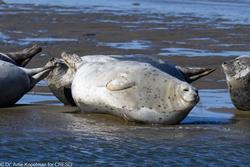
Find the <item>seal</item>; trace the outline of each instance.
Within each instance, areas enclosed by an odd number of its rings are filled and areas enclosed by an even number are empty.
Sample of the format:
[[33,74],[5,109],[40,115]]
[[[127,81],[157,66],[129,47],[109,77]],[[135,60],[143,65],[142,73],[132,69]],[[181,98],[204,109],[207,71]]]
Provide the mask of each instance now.
[[[138,55],[127,55],[123,56],[119,55],[87,55],[82,57],[81,58],[83,63],[99,62],[100,63],[117,62],[130,61],[138,63],[138,62],[147,63],[160,70],[174,77],[176,77],[183,81],[190,83],[200,78],[209,74],[215,70],[210,68],[200,67],[182,67],[173,65],[159,59],[154,58],[146,56]],[[75,71],[71,68],[69,68],[67,64],[61,58],[60,62],[61,60],[62,65],[55,68],[51,71],[47,78],[49,88],[53,93],[60,101],[66,105],[75,105],[71,92],[71,84],[74,77]]]
[[57,64],[54,60],[55,59],[51,59],[45,66],[41,68],[37,68],[29,69],[17,66],[11,63],[4,61],[0,60],[0,107],[6,107],[14,105],[22,96],[34,87],[36,83],[45,78],[49,73]]
[[246,111],[250,111],[250,56],[241,56],[231,60],[227,61],[222,64],[222,67],[226,76],[226,79],[231,98],[231,99],[233,103],[237,109]]
[[22,67],[26,66],[31,59],[36,55],[42,51],[42,48],[39,46],[35,44],[32,46],[19,51],[13,52],[4,53],[0,53],[0,60],[8,62],[14,64],[18,66],[22,66]]
[[180,123],[197,103],[199,100],[198,91],[189,84],[183,81],[183,76],[174,77],[154,67],[150,64],[146,63],[130,61],[109,61],[105,63],[101,62],[84,62],[80,57],[74,54],[70,55],[63,52],[62,57],[64,61],[71,70],[75,72],[71,86],[73,99],[76,104],[83,112],[90,113],[105,113],[115,115],[123,118],[126,120],[147,123],[174,124]]

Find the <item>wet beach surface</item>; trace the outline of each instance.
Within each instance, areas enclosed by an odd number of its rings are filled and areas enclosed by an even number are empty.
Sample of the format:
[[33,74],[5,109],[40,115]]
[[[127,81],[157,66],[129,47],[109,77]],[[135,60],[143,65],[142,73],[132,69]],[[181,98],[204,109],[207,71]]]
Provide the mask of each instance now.
[[36,1],[26,0],[22,1],[6,0],[4,4],[0,4],[0,50],[4,52],[16,50],[27,46],[33,43],[39,43],[44,49],[43,53],[36,57],[30,62],[29,67],[36,67],[46,63],[51,57],[59,57],[62,51],[84,55],[98,54],[141,55],[146,55],[162,59],[178,65],[191,66],[203,66],[217,68],[216,72],[194,83],[199,89],[201,100],[184,121],[179,125],[171,126],[138,124],[124,121],[118,118],[107,115],[88,115],[80,113],[76,107],[65,107],[51,94],[46,86],[46,82],[40,82],[36,88],[22,98],[15,107],[0,109],[0,162],[49,162],[61,161],[72,162],[76,167],[80,164],[116,165],[130,166],[183,165],[222,166],[226,165],[249,166],[250,142],[250,114],[236,110],[233,106],[226,88],[225,78],[220,66],[223,61],[242,55],[249,55],[250,31],[250,2],[242,0],[237,2],[231,1],[164,1],[134,0],[115,2],[111,1],[107,3],[97,0],[92,2],[76,1]]
[[176,165],[180,166],[193,165],[221,166],[228,165],[244,165],[249,163],[249,158],[250,149],[249,145],[250,129],[249,131],[250,118],[249,114],[243,113],[236,115],[229,98],[226,90],[222,89],[216,89],[212,90],[202,89],[200,91],[201,101],[181,124],[169,126],[165,125],[149,125],[127,122],[123,120],[109,115],[95,114],[85,114],[78,112],[77,108],[63,106],[49,93],[36,93],[32,92],[24,96],[16,106],[9,108],[1,109],[0,115],[1,155],[0,160],[11,162],[56,162],[58,161],[71,162],[76,166],[80,164],[91,165],[106,165],[110,164],[115,165],[132,166],[137,165],[141,166],[162,165]]

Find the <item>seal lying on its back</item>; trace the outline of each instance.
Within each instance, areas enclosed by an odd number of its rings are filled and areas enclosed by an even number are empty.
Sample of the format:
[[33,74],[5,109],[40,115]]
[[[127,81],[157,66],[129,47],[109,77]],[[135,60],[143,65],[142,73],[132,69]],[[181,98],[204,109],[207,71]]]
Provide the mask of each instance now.
[[33,45],[32,47],[23,49],[23,50],[15,52],[4,53],[0,53],[0,60],[8,62],[14,64],[18,66],[22,66],[22,67],[26,66],[29,61],[37,54],[43,49],[37,45]]
[[222,66],[224,70],[226,76],[228,87],[233,104],[235,105],[237,109],[242,110],[250,111],[250,56],[242,56],[233,60],[227,61],[222,64]]
[[11,63],[4,61],[0,60],[0,107],[5,107],[14,105],[22,96],[35,86],[35,84],[46,77],[49,73],[56,65],[56,64],[53,59],[50,61],[42,68],[27,69],[22,67],[19,67]]
[[[105,55],[92,55],[90,56],[85,56],[81,57],[83,63],[92,63],[90,62],[97,63],[107,63],[116,61],[120,62],[127,61],[138,62],[142,62],[150,64],[156,68],[174,77],[176,77],[183,81],[190,83],[204,76],[205,76],[214,71],[214,69],[207,68],[193,67],[183,67],[171,65],[161,60],[155,59],[149,58],[151,57],[136,55],[138,56],[133,56],[127,55],[129,56],[109,55],[111,56]],[[58,60],[62,62],[62,64],[51,71],[47,78],[48,82],[48,85],[50,89],[58,99],[66,105],[75,105],[74,101],[71,94],[71,84],[74,77],[75,71],[72,71],[63,60]]]
[[83,112],[94,113],[107,113],[122,117],[127,120],[149,123],[153,123],[176,124],[183,120],[191,110],[195,106],[199,99],[197,90],[187,83],[182,81],[184,79],[182,75],[174,77],[158,69],[147,63],[128,61],[110,61],[105,63],[101,62],[84,62],[81,58],[76,55],[69,55],[65,53],[61,56],[72,72],[75,71],[75,75],[71,86],[73,99],[77,105]]

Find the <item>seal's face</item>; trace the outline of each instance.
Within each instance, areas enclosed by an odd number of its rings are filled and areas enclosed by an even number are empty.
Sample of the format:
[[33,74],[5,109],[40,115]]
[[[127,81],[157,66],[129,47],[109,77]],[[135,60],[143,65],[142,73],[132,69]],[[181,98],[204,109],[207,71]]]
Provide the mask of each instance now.
[[74,77],[75,72],[71,70],[63,60],[56,58],[55,57],[52,61],[57,63],[59,65],[53,69],[49,74],[47,77],[48,85],[50,89],[57,98],[66,105],[75,105],[71,93],[71,84]]
[[178,123],[186,117],[186,116],[197,103],[199,99],[197,90],[187,83],[182,81],[151,66],[143,63],[117,62],[113,64],[96,64],[86,65],[79,69],[75,76],[72,86],[72,92],[74,99],[83,111],[98,112],[108,112],[122,117],[129,120],[153,123],[161,123],[174,124]]
[[176,90],[180,97],[183,101],[183,104],[187,103],[185,104],[189,105],[187,104],[197,103],[199,100],[198,92],[196,88],[193,87],[188,84],[184,83],[180,84],[179,84],[176,89]]
[[227,80],[229,81],[233,79],[238,79],[245,76],[249,73],[250,69],[250,56],[241,56],[231,60],[227,61],[222,64],[223,69],[226,75]]

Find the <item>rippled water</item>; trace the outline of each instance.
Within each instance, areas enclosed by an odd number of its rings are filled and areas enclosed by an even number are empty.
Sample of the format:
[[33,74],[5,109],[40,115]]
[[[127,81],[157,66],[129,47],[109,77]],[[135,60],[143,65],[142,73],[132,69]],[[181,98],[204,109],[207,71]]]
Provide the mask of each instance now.
[[124,49],[128,50],[129,49],[133,49],[137,50],[146,49],[150,47],[151,42],[149,41],[133,40],[135,41],[125,42],[117,42],[117,43],[115,42],[111,43],[113,42],[109,43],[99,43],[102,45],[111,47],[119,49]]
[[[17,40],[11,39],[11,38],[7,36],[2,33],[0,33],[0,39],[2,39],[2,42],[9,44],[27,45],[34,43],[48,43],[52,44],[50,43],[63,42],[77,42],[78,40],[79,39],[71,38],[59,38],[45,37],[41,38],[43,37],[38,38],[40,37],[34,38],[28,38],[30,37],[22,38]],[[21,31],[20,33],[22,33]]]
[[[229,112],[223,113],[209,111],[211,108],[232,107],[226,90],[200,90],[201,101],[183,122],[181,125],[171,126],[138,124],[126,122],[118,118],[107,115],[92,114],[87,115],[76,112],[71,112],[76,109],[58,106],[58,101],[50,94],[41,94],[31,93],[23,97],[19,102],[15,109],[2,110],[0,113],[0,153],[1,151],[0,161],[9,162],[25,162],[29,161],[38,162],[55,162],[59,161],[72,162],[76,167],[80,164],[89,165],[106,165],[111,164],[115,166],[120,165],[129,166],[133,166],[137,165],[141,166],[176,165],[180,166],[193,165],[206,165],[210,166],[233,165],[245,164],[249,163],[250,145],[249,140],[250,132],[245,126],[250,124],[243,121],[235,122],[238,118],[233,118],[234,114]],[[32,106],[26,106],[23,104],[29,104]]]
[[125,10],[138,10],[141,12],[146,12],[171,13],[175,15],[186,13],[190,13],[196,15],[204,17],[218,17],[226,19],[230,22],[239,23],[250,24],[249,14],[248,16],[250,6],[250,2],[245,0],[241,0],[236,2],[234,1],[227,1],[219,0],[221,1],[209,0],[198,1],[194,0],[184,0],[186,1],[178,0],[154,0],[156,1],[148,0],[133,0],[119,1],[119,3],[115,0],[104,1],[102,0],[87,1],[71,0],[21,0],[23,1],[15,0],[5,0],[5,2],[10,3],[23,3],[21,4],[27,3],[45,5],[55,5],[73,7],[84,7],[86,6],[91,7],[99,7],[96,9],[107,10],[118,10],[116,11]]
[[246,55],[250,55],[250,51],[222,51],[218,52],[206,50],[197,49],[181,48],[163,48],[162,51],[164,52],[159,53],[159,55],[164,56],[192,56],[190,57],[197,56],[235,56]]

